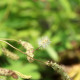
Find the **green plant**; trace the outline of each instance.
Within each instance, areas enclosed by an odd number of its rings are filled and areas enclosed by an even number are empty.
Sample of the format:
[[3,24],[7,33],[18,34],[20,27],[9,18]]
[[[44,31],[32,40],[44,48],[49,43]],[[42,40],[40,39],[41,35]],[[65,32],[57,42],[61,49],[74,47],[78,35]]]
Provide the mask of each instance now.
[[[4,42],[13,48],[26,55],[27,59],[29,62],[33,62],[35,60],[42,63],[51,67],[60,74],[63,80],[70,80],[70,79],[66,72],[64,72],[64,71],[58,64],[51,62],[47,61],[49,62],[44,62],[34,58],[34,51],[35,51],[33,46],[29,43],[25,41],[20,41],[22,40],[17,41],[12,39],[2,39],[4,40],[0,40],[0,41]],[[32,77],[30,76],[28,76],[24,75],[17,71],[7,70],[9,69],[0,68],[0,75],[5,76],[12,76],[15,80],[16,78],[17,80],[19,75],[20,77],[26,79],[24,78],[28,79]],[[48,37],[44,37],[40,40],[39,40],[38,44],[39,42],[39,46],[36,50],[40,49],[41,48],[45,48],[49,43],[50,45],[50,39],[49,41]],[[24,52],[19,49],[18,49],[6,41],[7,40],[12,40],[17,42],[23,46],[26,50],[26,52]],[[18,56],[14,54],[7,50],[8,49],[3,48],[3,45],[2,47],[3,51],[6,55],[7,56],[10,58],[15,60],[19,59]],[[17,56],[17,59],[16,58]]]

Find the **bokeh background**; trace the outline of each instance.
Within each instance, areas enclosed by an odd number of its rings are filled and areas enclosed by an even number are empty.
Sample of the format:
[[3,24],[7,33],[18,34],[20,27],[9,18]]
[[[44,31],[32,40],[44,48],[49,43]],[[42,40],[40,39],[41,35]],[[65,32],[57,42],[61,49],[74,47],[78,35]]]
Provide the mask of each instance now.
[[[37,41],[40,37],[44,36],[48,36],[50,38],[51,42],[51,44],[45,49],[35,51],[35,58],[40,60],[42,61],[46,61],[51,60],[54,62],[56,62],[65,66],[65,69],[70,71],[69,75],[74,78],[72,79],[75,80],[80,80],[80,33],[80,0],[0,0],[0,38],[14,39],[17,40],[24,40],[29,42],[33,45],[35,49],[38,47]],[[11,51],[20,56],[20,59],[16,61],[14,61],[5,56],[0,47],[0,67],[1,67],[18,71],[23,73],[24,74],[28,75],[32,75],[32,79],[30,80],[60,80],[60,76],[55,71],[41,63],[37,61],[32,62],[34,63],[29,63],[26,58],[25,55],[13,49],[4,43],[0,41],[0,45],[2,45]],[[18,48],[23,51],[25,51],[23,47],[22,47],[18,44],[17,43],[12,41],[7,41],[10,43],[14,46]],[[13,78],[9,77],[8,76],[7,80],[14,80]],[[18,80],[24,80],[20,78],[19,78]],[[70,70],[73,69],[72,71]]]

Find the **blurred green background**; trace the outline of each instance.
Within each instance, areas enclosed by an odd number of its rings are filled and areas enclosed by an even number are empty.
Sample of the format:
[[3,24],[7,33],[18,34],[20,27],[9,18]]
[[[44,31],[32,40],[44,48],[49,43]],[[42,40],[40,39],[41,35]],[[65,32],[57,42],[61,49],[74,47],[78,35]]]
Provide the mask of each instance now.
[[[35,58],[43,61],[52,60],[59,63],[69,65],[76,63],[80,63],[80,44],[79,46],[80,40],[80,4],[80,0],[0,0],[0,38],[5,38],[19,40],[24,40],[29,42],[33,45],[35,49],[38,47],[37,41],[40,37],[44,36],[48,36],[50,38],[51,42],[50,46],[49,46],[45,49],[35,51]],[[39,62],[35,61],[33,63],[29,63],[26,58],[25,55],[13,49],[4,43],[0,42],[2,45],[20,56],[20,59],[16,61],[14,61],[10,59],[3,55],[2,50],[0,50],[0,67],[16,70],[23,73],[24,74],[28,75],[32,75],[32,79],[30,80],[40,80],[38,79],[45,80],[60,80],[56,75],[57,73],[50,68]],[[24,48],[19,45],[15,42],[11,41],[9,41],[11,44],[15,46],[21,50],[25,51]],[[8,80],[14,80],[14,79],[10,77],[10,79],[8,76]],[[20,78],[19,78],[18,80],[24,80]]]

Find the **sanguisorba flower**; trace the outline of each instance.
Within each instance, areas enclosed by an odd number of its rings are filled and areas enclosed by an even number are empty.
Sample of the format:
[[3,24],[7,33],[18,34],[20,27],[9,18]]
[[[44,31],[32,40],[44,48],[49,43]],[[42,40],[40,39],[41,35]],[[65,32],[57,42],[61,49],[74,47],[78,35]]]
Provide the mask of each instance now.
[[51,41],[49,39],[46,35],[45,37],[42,37],[42,38],[38,40],[39,47],[45,48],[45,47],[49,45]]

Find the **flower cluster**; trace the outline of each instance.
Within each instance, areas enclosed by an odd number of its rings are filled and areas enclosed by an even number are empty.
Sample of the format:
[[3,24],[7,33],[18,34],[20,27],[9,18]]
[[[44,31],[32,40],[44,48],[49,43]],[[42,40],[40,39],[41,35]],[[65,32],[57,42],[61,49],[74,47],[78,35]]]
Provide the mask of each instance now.
[[2,48],[2,50],[4,54],[4,55],[13,60],[18,60],[19,58],[19,56],[17,55],[5,48]]
[[[14,78],[14,79],[18,79],[19,76],[24,79],[30,79],[32,76],[29,75],[29,76],[23,74],[17,71],[15,71],[3,68],[0,68],[0,76],[10,76]],[[1,79],[0,78],[0,80],[1,80]]]
[[3,68],[0,68],[0,75],[3,76],[11,76],[15,79],[18,79],[18,76],[17,75],[14,71]]
[[42,37],[42,38],[38,40],[39,47],[45,48],[45,47],[49,45],[51,41],[49,39],[46,35],[45,37]]
[[[25,54],[27,55],[27,59],[29,62],[33,62],[34,61],[33,57],[34,59],[34,53],[33,52],[35,51],[33,46],[29,43],[25,41],[20,40],[19,42],[26,50]],[[50,44],[50,41],[48,37],[41,37],[43,38],[39,39],[38,44],[39,44],[39,48],[36,49],[36,50],[40,48],[40,47],[44,48]]]
[[[6,41],[4,40],[0,40],[1,41],[7,44],[13,48],[19,51],[20,52],[21,52],[26,55],[27,59],[29,62],[33,62],[35,60],[40,61],[40,60],[34,59],[34,51],[35,51],[33,46],[31,46],[33,45],[25,41],[19,40],[20,41],[16,41],[23,46],[26,50],[26,52],[24,52],[17,48],[12,45]],[[17,71],[10,70],[2,68],[0,68],[0,75],[3,76],[10,76],[14,78],[14,79],[18,79],[18,75],[19,76],[24,79],[29,79],[33,76],[28,76],[21,73]],[[14,60],[18,60],[19,58],[20,57],[7,49],[3,47],[2,46],[2,50],[4,54],[4,55]],[[39,47],[36,49],[37,51],[40,47],[44,48],[51,43],[50,42],[50,41],[48,37],[44,37],[42,38],[38,41]],[[6,39],[9,40],[10,40],[10,39]],[[11,39],[11,40],[12,40],[13,39]],[[43,61],[41,61],[41,62],[42,62]],[[0,78],[0,80],[1,80],[1,79]]]
[[26,52],[25,52],[27,56],[27,60],[30,62],[33,62],[35,60],[33,59],[34,55],[33,52],[34,48],[31,44],[25,41],[21,41],[20,39],[20,43],[26,50]]

